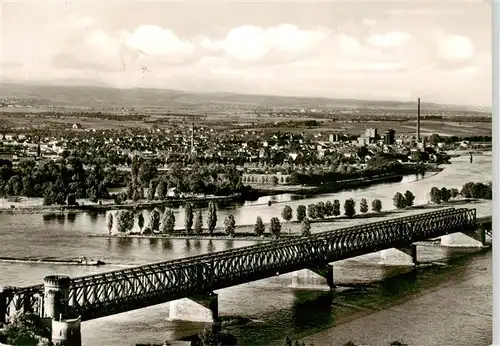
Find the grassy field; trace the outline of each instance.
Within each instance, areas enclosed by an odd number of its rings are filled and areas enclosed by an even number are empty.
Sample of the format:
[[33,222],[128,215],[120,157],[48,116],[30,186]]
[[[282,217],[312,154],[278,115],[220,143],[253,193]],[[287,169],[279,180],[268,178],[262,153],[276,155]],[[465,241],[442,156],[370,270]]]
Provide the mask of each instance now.
[[[416,132],[416,121],[410,118],[416,113],[416,102],[401,102],[289,97],[262,95],[245,95],[226,93],[193,93],[171,90],[139,89],[129,89],[123,90],[99,87],[69,86],[46,86],[11,84],[0,83],[0,100],[18,100],[20,107],[0,107],[0,123],[13,128],[48,127],[56,129],[67,128],[74,123],[81,123],[84,128],[107,129],[140,128],[148,129],[154,126],[163,129],[190,126],[193,121],[198,126],[209,126],[216,130],[251,126],[251,129],[271,129],[277,131],[297,132],[301,131],[316,132],[362,133],[367,127],[376,127],[381,133],[392,127],[398,134]],[[465,136],[480,135],[491,135],[491,122],[481,122],[474,120],[480,117],[488,119],[491,115],[491,109],[468,106],[443,105],[422,101],[422,115],[442,115],[447,117],[446,121],[421,120],[421,133],[425,135],[432,134]],[[329,119],[320,119],[327,115],[291,113],[293,108],[296,113],[300,108],[308,109],[317,108],[339,110],[361,114],[363,121],[349,122],[350,115],[341,115],[342,122]],[[119,114],[124,120],[107,120],[85,117],[72,117],[71,112],[100,112],[110,114]],[[309,128],[280,123],[302,121],[314,118],[320,122],[320,126]],[[131,114],[137,112],[148,115],[144,121],[126,120],[126,114],[121,114],[124,107]],[[55,112],[66,114],[66,117],[40,116],[41,112]],[[395,121],[396,117],[405,117],[411,121]],[[284,111],[287,115],[269,114],[274,112]],[[454,121],[453,117],[461,117],[461,122]]]
[[[166,116],[162,118],[170,121],[154,125],[160,129],[170,129],[179,128],[179,124],[189,127],[192,121],[199,126],[209,126],[215,130],[220,129],[237,128],[239,124],[253,123],[257,126],[248,127],[248,131],[257,131],[265,129],[284,132],[311,132],[316,133],[327,132],[356,134],[364,132],[366,128],[375,127],[381,133],[393,128],[397,134],[416,133],[416,121],[395,122],[391,121],[373,121],[346,123],[344,122],[326,121],[319,126],[310,128],[275,125],[271,127],[257,124],[270,123],[272,118],[240,118],[236,116],[226,117],[215,116],[211,118],[207,118],[200,122],[191,120],[189,116],[183,118]],[[112,129],[140,128],[147,129],[152,128],[154,123],[150,122],[125,120],[121,121],[78,117],[58,118],[30,117],[23,116],[3,115],[0,119],[17,128],[28,128],[51,127],[55,129],[60,128],[68,128],[75,123],[81,124],[84,129],[94,129],[99,130]],[[491,123],[480,122],[460,123],[453,121],[421,121],[421,135],[438,134],[444,136],[468,136],[491,135],[492,131]]]

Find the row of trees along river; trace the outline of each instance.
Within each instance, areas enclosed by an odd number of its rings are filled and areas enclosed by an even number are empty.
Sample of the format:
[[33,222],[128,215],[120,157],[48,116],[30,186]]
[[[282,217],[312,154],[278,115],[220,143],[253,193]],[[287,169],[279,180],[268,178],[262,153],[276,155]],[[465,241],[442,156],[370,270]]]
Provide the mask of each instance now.
[[[336,199],[332,201],[320,201],[314,204],[300,205],[296,208],[296,220],[301,223],[301,234],[305,236],[310,235],[310,220],[320,220],[341,216],[341,202]],[[170,209],[165,209],[163,215],[156,207],[150,214],[147,226],[142,212],[137,213],[137,224],[142,235],[150,235],[154,234],[173,235],[177,233],[175,229],[175,213]],[[488,184],[469,182],[463,186],[462,190],[433,187],[430,192],[431,202],[438,204],[460,196],[466,198],[480,198],[491,199],[492,184]],[[115,222],[117,231],[122,234],[128,234],[134,226],[136,215],[132,210],[120,210],[116,214],[108,213],[107,226],[110,235]],[[185,203],[185,210],[184,226],[185,235],[202,235],[204,230],[202,212],[198,210],[195,214],[192,203]],[[415,195],[408,189],[405,193],[397,192],[393,198],[393,204],[398,210],[414,206]],[[206,228],[209,236],[213,236],[217,223],[217,209],[214,202],[210,202],[208,208],[208,216],[206,222]],[[236,227],[234,215],[230,214],[224,218],[224,231],[227,236],[234,236]],[[351,198],[344,200],[343,210],[346,217],[351,218],[356,214],[356,201]],[[269,234],[276,238],[280,236],[282,226],[278,217],[272,217],[269,226]],[[265,235],[266,226],[259,215],[253,228],[256,236],[260,237]],[[284,221],[289,222],[293,219],[293,210],[290,206],[286,205],[282,208],[281,217]],[[359,206],[359,213],[366,214],[369,210],[369,204],[366,198],[361,198]],[[382,203],[378,198],[371,201],[371,210],[379,214],[382,210]]]

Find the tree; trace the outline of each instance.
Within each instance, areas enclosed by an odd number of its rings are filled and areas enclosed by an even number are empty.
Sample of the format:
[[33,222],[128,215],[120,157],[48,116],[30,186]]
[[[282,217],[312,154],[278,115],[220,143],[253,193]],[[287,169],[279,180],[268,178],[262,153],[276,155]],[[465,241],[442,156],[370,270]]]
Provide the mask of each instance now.
[[225,229],[226,234],[230,236],[234,236],[235,230],[235,220],[233,215],[229,214],[230,215],[227,215],[224,221]]
[[158,198],[158,199],[163,200],[166,198],[167,192],[167,183],[162,179],[161,179],[158,184],[156,188],[156,194]]
[[309,236],[311,233],[311,226],[309,220],[306,218],[302,221],[301,226],[301,232],[302,236]]
[[334,207],[331,201],[328,200],[325,204],[325,216],[329,217],[333,216]]
[[142,213],[142,211],[138,216],[138,225],[140,232],[142,232],[144,225],[144,217]]
[[367,213],[369,209],[367,201],[365,198],[362,198],[360,204],[360,212],[363,213]]
[[111,235],[111,233],[113,225],[113,214],[110,212],[107,217],[107,226],[109,235]]
[[281,225],[279,220],[277,217],[273,217],[270,221],[270,229],[271,235],[272,233],[275,238],[278,238],[280,234],[281,230]]
[[157,231],[159,231],[160,223],[160,219],[161,215],[159,210],[156,207],[151,213],[149,218],[148,229],[154,232]]
[[339,216],[341,212],[340,211],[340,201],[336,199],[335,201],[334,199],[333,206],[333,214],[335,217]]
[[265,230],[265,225],[264,225],[261,217],[259,215],[256,219],[256,222],[254,227],[254,231],[256,235],[260,237],[261,236],[264,234]]
[[475,198],[492,199],[492,186],[491,182],[487,184],[479,183],[469,182],[464,184],[461,190],[460,195],[466,198]]
[[185,227],[186,233],[187,235],[191,234],[191,232],[193,224],[193,208],[191,203],[186,203],[185,208]]
[[350,218],[354,216],[356,212],[356,211],[355,207],[356,203],[352,198],[348,199],[347,199],[344,204],[344,214],[348,217]]
[[450,197],[452,198],[456,198],[459,196],[459,192],[458,189],[454,188],[453,187],[450,191]]
[[150,180],[149,183],[148,193],[147,198],[150,202],[151,201],[154,199],[156,190],[156,182],[154,180]]
[[165,234],[169,234],[169,235],[173,233],[175,226],[175,216],[172,210],[168,209],[166,209],[163,215],[162,221],[161,224],[161,233]]
[[132,211],[127,210],[123,210],[117,213],[117,228],[118,232],[123,233],[129,232],[133,227],[134,221],[134,215]]
[[282,217],[285,221],[290,221],[292,219],[293,215],[293,211],[291,207],[287,205],[283,208],[281,215]]
[[405,193],[404,197],[405,201],[405,206],[409,207],[413,206],[415,198],[415,197],[411,191],[407,190]]
[[435,187],[432,187],[430,191],[430,196],[431,202],[438,204],[441,202],[441,191],[439,188]]
[[237,346],[237,338],[225,330],[223,330],[220,323],[215,322],[204,327],[203,331],[198,334],[201,344],[201,346]]
[[148,186],[148,185],[152,179],[153,180],[157,177],[158,173],[158,171],[155,164],[150,160],[145,160],[140,166],[137,176],[139,182],[144,186]]
[[143,186],[136,186],[134,187],[133,196],[133,198],[132,198],[134,202],[138,202],[140,200],[144,198],[144,191],[142,187]]
[[290,184],[293,185],[298,185],[300,182],[300,177],[298,173],[296,172],[292,172],[290,176]]
[[398,192],[394,195],[393,199],[393,203],[394,205],[397,209],[401,209],[405,208],[406,204],[405,197],[399,192]]
[[202,211],[200,210],[198,211],[197,211],[195,220],[194,225],[194,230],[197,236],[202,234],[203,222],[202,215]]
[[208,217],[207,224],[210,236],[213,236],[213,233],[216,226],[217,220],[217,209],[215,203],[211,201],[209,204],[208,209]]
[[9,324],[7,324],[3,330],[0,330],[0,343],[5,343],[11,345],[36,346],[45,345],[50,345],[51,333],[50,327],[48,327],[44,324],[39,316],[35,314],[25,314],[21,315],[16,315]]
[[276,177],[278,176],[273,176],[271,179],[271,181],[273,185],[277,185],[279,182],[278,178]]
[[382,204],[380,200],[378,199],[376,199],[372,201],[372,210],[376,212],[381,212],[382,208]]
[[309,204],[307,208],[307,215],[309,219],[316,219],[317,217],[317,206],[314,204]]
[[451,191],[445,187],[444,187],[440,189],[441,195],[441,197],[442,201],[447,202],[450,200],[451,196]]
[[401,342],[396,340],[396,341],[391,342],[390,345],[391,346],[408,346],[408,344],[405,344]]
[[299,205],[296,210],[297,220],[300,222],[302,222],[306,216],[306,207],[303,205]]
[[324,202],[321,201],[316,203],[316,214],[317,218],[322,219],[324,219],[325,215],[325,210],[326,210]]

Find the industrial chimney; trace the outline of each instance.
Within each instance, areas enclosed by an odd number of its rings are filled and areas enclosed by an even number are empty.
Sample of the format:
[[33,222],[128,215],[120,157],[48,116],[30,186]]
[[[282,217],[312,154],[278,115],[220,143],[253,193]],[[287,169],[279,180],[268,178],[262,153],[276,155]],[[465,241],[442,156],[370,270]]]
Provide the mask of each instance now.
[[420,98],[418,98],[418,102],[417,117],[417,141],[420,142]]

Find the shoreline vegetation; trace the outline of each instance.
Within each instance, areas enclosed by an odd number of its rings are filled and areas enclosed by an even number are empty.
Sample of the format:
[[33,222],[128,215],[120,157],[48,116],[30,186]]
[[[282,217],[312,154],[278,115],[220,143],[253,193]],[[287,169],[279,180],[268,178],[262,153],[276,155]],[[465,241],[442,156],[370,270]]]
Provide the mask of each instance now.
[[[344,215],[316,220],[310,220],[312,234],[338,228],[349,227],[370,219],[383,219],[391,217],[409,216],[412,214],[437,209],[460,206],[471,204],[483,203],[482,199],[472,198],[462,198],[464,199],[453,200],[439,204],[431,203],[416,205],[402,209],[395,209],[378,212],[370,212],[363,214],[357,214],[352,217],[348,217]],[[160,234],[156,234],[144,235],[137,232],[123,234],[119,233],[110,234],[106,233],[100,234],[87,234],[86,237],[112,238],[164,239],[209,240],[232,240],[255,241],[272,241],[274,238],[270,231],[270,223],[264,223],[266,230],[262,236],[257,236],[254,231],[255,224],[234,225],[234,235],[227,235],[223,226],[216,227],[212,236],[208,235],[208,231],[204,226],[203,231],[206,233],[199,235],[187,235],[184,228],[176,228],[172,235]],[[290,238],[301,237],[301,231],[302,223],[299,221],[281,221],[282,230],[280,234],[280,238]]]
[[[75,206],[61,205],[57,206],[37,205],[33,205],[9,207],[0,207],[0,213],[24,213],[28,214],[45,213],[75,213],[93,211],[100,212],[110,210],[116,210],[127,209],[131,210],[140,209],[145,209],[170,205],[175,204],[191,202],[230,201],[240,200],[246,197],[240,193],[235,193],[227,196],[211,196],[180,198],[171,198],[159,201],[144,201],[133,203],[117,204],[115,203],[91,204]],[[357,178],[329,184],[324,184],[320,186],[309,186],[295,185],[285,188],[281,187],[260,189],[254,189],[255,192],[254,197],[258,197],[285,193],[310,194],[314,194],[340,191],[345,189],[363,187],[380,183],[402,181],[404,174],[382,174],[372,178]],[[435,175],[443,169],[441,167]]]

